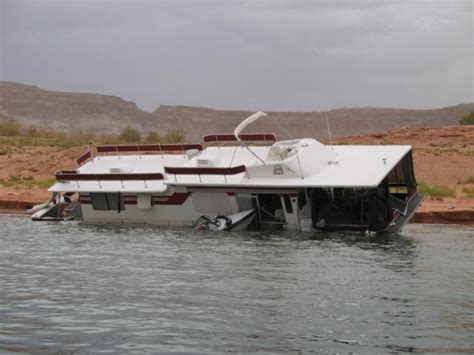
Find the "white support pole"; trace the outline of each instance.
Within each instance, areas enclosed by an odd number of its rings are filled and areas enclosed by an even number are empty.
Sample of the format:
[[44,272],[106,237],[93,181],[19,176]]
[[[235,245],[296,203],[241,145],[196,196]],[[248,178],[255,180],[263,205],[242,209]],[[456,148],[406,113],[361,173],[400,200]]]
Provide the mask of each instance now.
[[262,159],[251,149],[248,146],[245,142],[241,140],[239,135],[241,131],[245,129],[246,127],[260,118],[260,117],[267,116],[266,112],[259,111],[248,117],[235,128],[234,133],[235,138],[239,141],[242,146],[246,149],[254,156],[263,164],[265,165],[265,163],[263,159]]

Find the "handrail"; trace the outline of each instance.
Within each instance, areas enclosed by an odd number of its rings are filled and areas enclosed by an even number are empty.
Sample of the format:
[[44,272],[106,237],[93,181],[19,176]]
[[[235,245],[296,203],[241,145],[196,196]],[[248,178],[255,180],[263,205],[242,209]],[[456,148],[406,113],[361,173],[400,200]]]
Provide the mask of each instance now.
[[75,159],[78,166],[80,166],[84,163],[91,159],[92,158],[92,154],[90,150],[88,150],[80,155]]
[[203,150],[202,144],[191,144],[187,143],[185,144],[154,144],[146,145],[142,144],[132,145],[111,145],[97,146],[96,148],[98,153],[110,153],[133,152],[157,152],[176,151],[181,152],[186,151],[192,149]]
[[106,180],[114,181],[131,180],[163,180],[164,178],[163,174],[159,173],[152,173],[118,174],[107,173],[95,174],[83,174],[75,172],[69,171],[58,171],[56,174],[57,181],[83,181]]
[[247,168],[243,165],[232,167],[164,167],[165,172],[170,174],[179,175],[233,175],[245,172]]
[[78,171],[76,170],[60,170],[55,173],[58,174],[56,173],[70,174],[78,174]]
[[[278,137],[273,133],[253,133],[249,134],[240,134],[239,137],[242,141],[251,142],[276,142]],[[213,135],[207,135],[202,138],[205,143],[214,142],[238,142],[237,138],[232,134],[215,134]]]

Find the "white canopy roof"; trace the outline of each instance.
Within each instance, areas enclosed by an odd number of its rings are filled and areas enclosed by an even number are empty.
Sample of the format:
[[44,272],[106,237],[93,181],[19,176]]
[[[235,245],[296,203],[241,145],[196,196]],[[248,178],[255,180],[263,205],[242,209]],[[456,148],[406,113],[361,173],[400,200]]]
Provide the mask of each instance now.
[[[406,145],[392,146],[387,145],[379,146],[356,146],[343,145],[332,147],[335,158],[329,160],[322,166],[322,170],[311,176],[305,176],[303,180],[300,175],[289,177],[285,175],[277,176],[273,174],[262,177],[253,177],[247,173],[241,173],[234,175],[175,175],[171,174],[165,175],[163,167],[196,167],[204,161],[211,162],[213,167],[227,167],[243,165],[247,167],[255,167],[263,164],[243,147],[208,147],[199,155],[189,158],[185,154],[159,155],[140,155],[104,156],[96,157],[78,169],[80,174],[108,174],[112,171],[121,171],[121,173],[162,173],[166,176],[164,180],[82,181],[59,182],[52,186],[49,190],[53,192],[103,192],[162,193],[166,191],[169,185],[179,186],[240,187],[282,187],[286,188],[309,187],[376,187],[404,156],[411,150],[411,146]],[[253,152],[264,159],[267,155],[269,147],[252,147]],[[309,167],[318,159],[307,158],[299,163]],[[317,155],[317,152],[309,157]]]

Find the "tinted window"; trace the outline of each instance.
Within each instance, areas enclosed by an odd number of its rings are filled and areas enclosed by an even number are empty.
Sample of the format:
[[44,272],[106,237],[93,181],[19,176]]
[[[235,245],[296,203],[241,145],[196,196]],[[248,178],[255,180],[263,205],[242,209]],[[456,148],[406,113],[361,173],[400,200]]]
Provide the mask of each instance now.
[[[119,206],[119,200],[122,200],[121,194],[117,193],[107,193],[109,194],[105,194],[108,201],[110,211],[111,210],[118,210]],[[122,207],[121,209],[123,209]]]
[[94,210],[114,210],[118,211],[125,210],[125,206],[122,197],[120,193],[90,193],[91,200],[92,204]]
[[95,210],[109,210],[108,199],[107,201],[106,194],[104,193],[90,193],[90,195],[94,211]]

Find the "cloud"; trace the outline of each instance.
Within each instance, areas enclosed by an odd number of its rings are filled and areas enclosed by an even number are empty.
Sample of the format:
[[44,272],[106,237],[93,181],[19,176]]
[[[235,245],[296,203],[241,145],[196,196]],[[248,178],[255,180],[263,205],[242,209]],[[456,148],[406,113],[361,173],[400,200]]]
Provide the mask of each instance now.
[[57,90],[88,91],[118,95],[137,102],[141,107],[151,110],[160,104],[188,104],[223,108],[308,110],[344,106],[376,106],[433,107],[473,100],[472,5],[470,1],[223,1],[103,1],[99,2],[27,0],[3,0],[2,5],[2,79],[29,83]]

